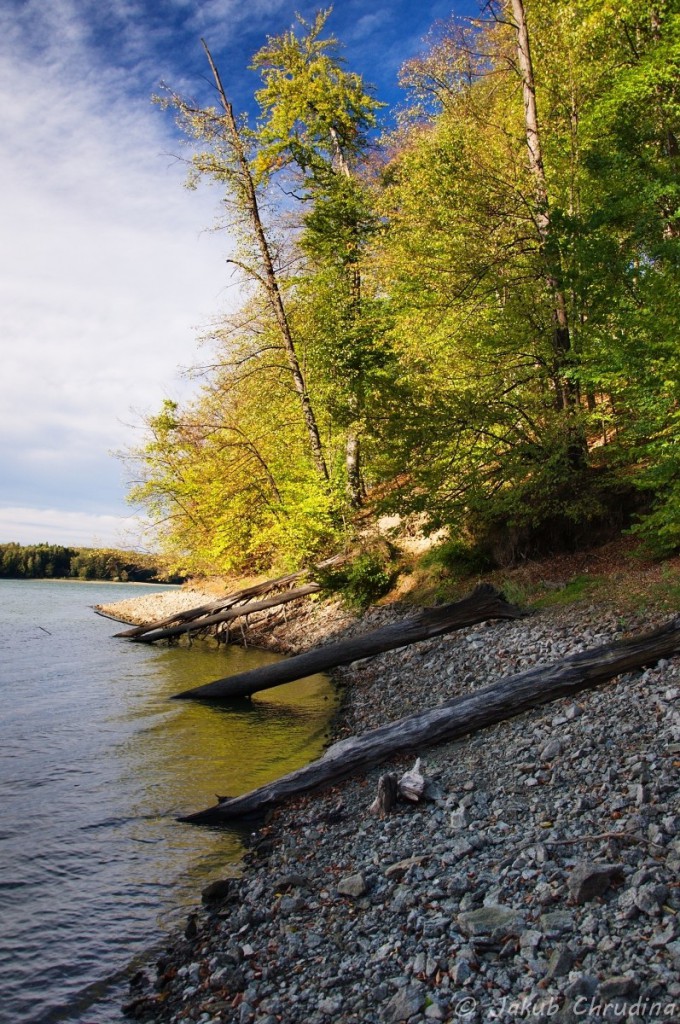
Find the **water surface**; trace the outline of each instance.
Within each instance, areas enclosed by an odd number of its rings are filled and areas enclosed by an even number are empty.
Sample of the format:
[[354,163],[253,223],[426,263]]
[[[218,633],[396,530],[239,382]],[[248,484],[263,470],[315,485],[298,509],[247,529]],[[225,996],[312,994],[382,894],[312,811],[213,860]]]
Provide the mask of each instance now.
[[154,647],[111,638],[117,624],[94,614],[91,606],[150,591],[141,585],[0,580],[0,785],[3,799],[0,831],[0,1018],[25,1024],[105,1024],[121,1020],[122,981],[135,957],[159,941],[196,901],[200,887],[232,870],[243,852],[243,833],[178,824],[175,816],[214,804],[216,795],[237,795],[302,765],[320,754],[335,700],[327,678],[318,676],[269,691],[233,708],[169,699],[175,692],[276,659],[271,653],[197,643],[190,647]]

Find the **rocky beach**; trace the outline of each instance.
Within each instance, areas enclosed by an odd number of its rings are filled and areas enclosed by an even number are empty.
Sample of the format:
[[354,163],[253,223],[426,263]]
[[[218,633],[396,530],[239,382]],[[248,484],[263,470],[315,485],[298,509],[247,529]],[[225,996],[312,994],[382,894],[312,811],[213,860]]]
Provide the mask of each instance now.
[[[412,752],[330,789],[297,800],[272,813],[254,837],[240,877],[218,879],[203,892],[202,904],[161,958],[133,978],[124,1011],[128,1018],[160,1024],[326,1024],[333,1021],[361,1024],[550,1020],[558,1022],[680,1020],[680,800],[680,658],[623,675],[574,699],[563,699],[451,743]],[[356,734],[488,684],[496,678],[660,625],[671,616],[660,611],[624,612],[614,606],[579,604],[543,610],[527,619],[487,623],[352,664],[334,674],[345,695],[333,738]],[[289,653],[392,621],[413,611],[396,605],[373,608],[360,620],[331,603],[311,602],[250,626],[249,639]],[[419,755],[428,783],[424,802],[400,802],[385,819],[368,812],[383,771],[405,772]],[[114,606],[102,610],[133,620]]]

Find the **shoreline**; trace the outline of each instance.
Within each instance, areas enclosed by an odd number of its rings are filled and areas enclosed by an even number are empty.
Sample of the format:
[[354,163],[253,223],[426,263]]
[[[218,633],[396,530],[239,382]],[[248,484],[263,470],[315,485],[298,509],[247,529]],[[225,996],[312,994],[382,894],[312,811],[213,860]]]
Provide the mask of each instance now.
[[[132,981],[127,1017],[159,1024],[278,1024],[342,1022],[514,1021],[531,1017],[565,1024],[591,1019],[680,1020],[680,898],[676,881],[680,866],[680,658],[675,658],[570,698],[563,699],[459,740],[399,757],[326,791],[301,797],[274,811],[246,856],[244,876],[209,887],[186,932],[170,938],[166,954]],[[485,624],[387,653],[333,672],[345,694],[332,732],[335,740],[435,704],[507,673],[667,621],[668,613],[649,612],[643,618],[606,607],[571,606],[544,611],[527,620]],[[372,608],[360,621],[332,606],[309,603],[272,628],[267,641],[287,654],[348,631],[368,630],[405,613],[394,606]],[[432,799],[422,804],[403,804],[383,821],[368,812],[381,773],[410,769],[416,754],[422,756]]]

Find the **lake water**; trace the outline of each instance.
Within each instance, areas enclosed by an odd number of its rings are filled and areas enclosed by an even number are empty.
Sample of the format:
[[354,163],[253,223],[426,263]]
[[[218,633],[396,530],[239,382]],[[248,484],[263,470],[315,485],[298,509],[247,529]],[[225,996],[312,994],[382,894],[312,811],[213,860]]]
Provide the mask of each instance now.
[[117,624],[94,614],[91,606],[149,592],[153,588],[130,585],[0,580],[0,1019],[23,1024],[109,1024],[123,1019],[120,1010],[127,975],[148,949],[162,942],[164,933],[183,919],[204,885],[227,874],[243,853],[243,833],[179,824],[175,816],[214,804],[216,794],[237,795],[302,765],[320,754],[335,701],[329,681],[321,675],[257,695],[250,705],[231,709],[186,701],[169,701],[173,693],[277,658],[269,653],[196,644],[191,647],[159,648],[111,638]]

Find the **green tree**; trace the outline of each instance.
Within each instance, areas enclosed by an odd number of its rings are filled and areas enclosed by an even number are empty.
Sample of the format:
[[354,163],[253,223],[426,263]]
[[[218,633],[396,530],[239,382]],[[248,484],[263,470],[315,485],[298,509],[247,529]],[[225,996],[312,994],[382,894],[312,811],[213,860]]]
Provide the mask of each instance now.
[[212,72],[221,108],[198,109],[174,93],[168,101],[177,113],[178,123],[188,137],[207,148],[194,154],[192,162],[196,178],[206,177],[219,183],[226,188],[225,205],[233,210],[232,226],[241,238],[238,256],[229,260],[242,270],[251,284],[262,291],[269,305],[299,402],[313,460],[319,475],[327,481],[328,473],[316,415],[298,356],[284,299],[285,276],[277,265],[276,249],[262,217],[262,200],[259,194],[254,165],[253,140],[250,132],[239,124],[224,89],[220,75],[207,45],[202,42]]
[[[154,522],[174,567],[196,575],[268,569],[273,565],[299,565],[335,543],[340,525],[334,513],[335,497],[307,457],[306,436],[298,415],[296,394],[290,389],[287,366],[279,345],[267,342],[267,320],[258,320],[252,306],[237,319],[244,326],[243,348],[236,343],[234,322],[224,337],[216,336],[217,360],[197,397],[183,409],[168,401],[158,416],[150,418],[148,442],[134,455],[138,478],[130,499],[143,504]],[[254,323],[263,328],[256,348],[252,348]],[[220,343],[229,350],[223,362],[218,355]]]
[[406,365],[414,399],[410,422],[395,408],[386,474],[394,476],[404,466],[402,506],[427,511],[433,524],[491,519],[535,527],[548,520],[578,527],[606,508],[607,493],[632,478],[671,487],[677,350],[675,215],[673,180],[677,80],[676,20],[669,11],[624,4],[615,18],[607,3],[526,2],[499,7],[507,16],[466,29],[452,27],[405,73],[419,104],[395,141],[396,155],[388,168],[384,210],[390,226],[381,256],[386,288],[392,293],[397,313],[396,341]]
[[371,370],[385,366],[381,348],[381,330],[375,297],[367,294],[366,253],[379,225],[368,180],[361,174],[370,151],[369,132],[376,127],[376,113],[381,106],[366,88],[360,76],[345,70],[338,55],[338,41],[333,37],[321,37],[331,11],[321,11],[310,25],[298,16],[303,33],[300,37],[293,30],[271,39],[254,57],[253,67],[260,71],[264,84],[256,96],[262,112],[257,132],[258,153],[256,163],[261,180],[292,173],[295,193],[305,208],[299,244],[307,261],[298,279],[297,296],[305,308],[304,322],[306,349],[313,354],[321,388],[330,400],[334,422],[346,433],[346,469],[349,500],[355,508],[362,504],[361,437],[365,430],[366,400]]

